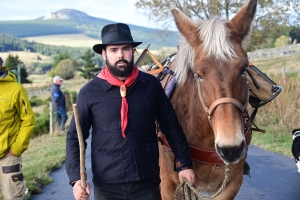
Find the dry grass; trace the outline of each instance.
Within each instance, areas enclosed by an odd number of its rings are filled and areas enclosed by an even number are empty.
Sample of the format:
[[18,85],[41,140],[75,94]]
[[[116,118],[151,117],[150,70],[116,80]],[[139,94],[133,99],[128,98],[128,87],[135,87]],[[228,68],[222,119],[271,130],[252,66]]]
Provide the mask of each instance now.
[[53,45],[59,46],[78,47],[85,47],[92,48],[94,44],[101,43],[101,40],[99,40],[85,36],[84,34],[63,34],[61,35],[56,35],[40,36],[23,38],[29,41],[34,41],[38,43]]
[[287,72],[299,72],[300,68],[299,66],[300,60],[300,55],[294,55],[296,56],[277,57],[279,58],[266,59],[252,60],[252,63],[262,71],[268,75],[268,76],[271,75],[281,74],[282,73],[282,69],[283,65],[286,71]]
[[[5,60],[8,56],[10,54],[14,56],[18,55],[20,60],[26,65],[28,65],[34,62],[39,63],[52,63],[54,61],[52,57],[48,56],[45,56],[39,53],[28,52],[24,51],[9,51],[7,52],[1,52],[0,56]],[[41,60],[37,60],[37,56],[38,56],[42,59]]]
[[281,77],[276,76],[278,77],[274,77],[275,80],[283,86],[283,90],[279,96],[274,100],[270,103],[260,109],[257,117],[257,121],[263,126],[268,126],[273,134],[283,134],[288,133],[290,134],[292,129],[300,127],[300,108],[299,110],[300,104],[300,88],[299,90],[300,82],[300,77],[292,78],[288,78],[286,84],[281,83]]
[[47,82],[51,82],[52,80],[52,78],[47,74],[32,74],[28,76],[28,80],[32,81],[32,83],[36,83]]

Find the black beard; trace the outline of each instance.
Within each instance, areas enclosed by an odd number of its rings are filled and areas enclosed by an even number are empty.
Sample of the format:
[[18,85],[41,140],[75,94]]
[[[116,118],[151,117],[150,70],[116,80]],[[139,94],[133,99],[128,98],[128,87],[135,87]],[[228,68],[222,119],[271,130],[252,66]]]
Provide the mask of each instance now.
[[[129,77],[127,76],[131,75],[134,65],[133,62],[134,58],[132,55],[132,58],[130,62],[124,59],[121,59],[117,61],[113,64],[111,64],[108,60],[106,56],[106,61],[105,61],[109,71],[110,71],[110,73],[116,77]],[[123,62],[126,63],[127,66],[122,68],[125,70],[120,70],[117,66],[117,65],[119,62]]]

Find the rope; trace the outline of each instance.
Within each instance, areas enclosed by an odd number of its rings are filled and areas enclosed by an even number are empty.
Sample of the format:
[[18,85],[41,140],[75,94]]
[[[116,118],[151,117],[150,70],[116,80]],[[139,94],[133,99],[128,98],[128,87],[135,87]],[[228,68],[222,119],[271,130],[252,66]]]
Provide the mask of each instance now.
[[177,200],[179,195],[178,194],[181,188],[182,188],[182,200],[197,200],[197,198],[208,199],[213,199],[219,195],[224,189],[229,179],[230,169],[231,169],[231,165],[226,165],[225,170],[225,178],[220,188],[215,194],[211,196],[207,196],[198,192],[195,187],[184,178],[183,182],[178,185],[174,194],[174,200]]

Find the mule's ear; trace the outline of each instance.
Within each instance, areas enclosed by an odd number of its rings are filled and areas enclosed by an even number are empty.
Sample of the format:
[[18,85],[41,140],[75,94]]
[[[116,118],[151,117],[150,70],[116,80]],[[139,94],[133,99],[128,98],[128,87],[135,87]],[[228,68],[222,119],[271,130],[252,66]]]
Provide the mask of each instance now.
[[231,30],[231,34],[238,37],[242,40],[244,39],[246,35],[250,32],[252,21],[255,15],[257,4],[257,0],[249,0],[247,4],[243,6],[239,12],[235,15],[229,23],[228,25]]
[[195,23],[181,11],[175,8],[174,7],[171,11],[173,15],[176,25],[179,31],[186,39],[191,45],[192,46],[196,44],[199,40],[198,33],[198,29]]

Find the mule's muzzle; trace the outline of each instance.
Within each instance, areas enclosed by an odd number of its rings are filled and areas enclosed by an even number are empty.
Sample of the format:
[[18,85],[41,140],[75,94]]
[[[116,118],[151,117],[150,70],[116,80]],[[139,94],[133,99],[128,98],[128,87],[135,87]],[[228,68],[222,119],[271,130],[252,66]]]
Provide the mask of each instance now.
[[216,146],[216,150],[218,154],[219,154],[226,164],[230,164],[238,162],[242,156],[245,149],[245,143],[243,140],[242,143],[238,146],[228,146],[220,147],[217,143]]

